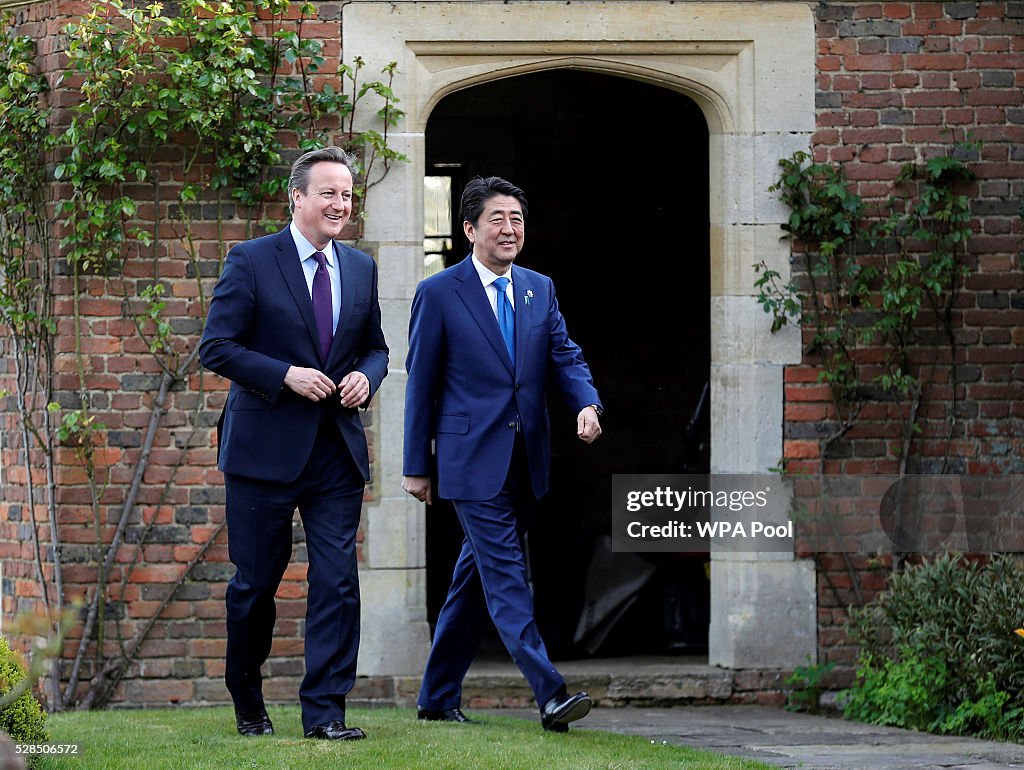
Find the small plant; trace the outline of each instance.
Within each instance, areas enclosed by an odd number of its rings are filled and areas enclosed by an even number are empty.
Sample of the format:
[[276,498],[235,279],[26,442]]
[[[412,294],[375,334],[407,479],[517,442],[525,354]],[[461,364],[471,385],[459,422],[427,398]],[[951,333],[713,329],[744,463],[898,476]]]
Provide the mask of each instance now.
[[787,701],[786,710],[814,714],[819,712],[823,678],[834,669],[835,663],[819,664],[811,663],[808,658],[808,664],[796,667],[791,675],[784,680],[785,686],[793,688],[789,694]]
[[1012,706],[1010,693],[997,689],[994,677],[990,674],[981,684],[978,700],[961,702],[954,713],[945,718],[939,727],[938,732],[965,735],[973,735],[984,738],[1004,740],[1019,740],[1022,730],[1022,718],[1024,718],[1024,707]]
[[857,684],[850,692],[844,706],[844,715],[852,719],[869,723],[890,725],[908,729],[930,730],[952,710],[944,696],[949,684],[949,670],[944,660],[939,656],[926,654],[923,645],[900,645],[895,658],[880,658],[870,653],[863,654],[857,674]]
[[[0,707],[0,729],[18,743],[43,743],[49,740],[45,727],[45,713],[39,703],[33,696],[30,688],[26,688],[22,693]],[[3,696],[18,687],[27,675],[25,667],[17,653],[10,648],[6,639],[0,635],[0,704],[5,700]]]

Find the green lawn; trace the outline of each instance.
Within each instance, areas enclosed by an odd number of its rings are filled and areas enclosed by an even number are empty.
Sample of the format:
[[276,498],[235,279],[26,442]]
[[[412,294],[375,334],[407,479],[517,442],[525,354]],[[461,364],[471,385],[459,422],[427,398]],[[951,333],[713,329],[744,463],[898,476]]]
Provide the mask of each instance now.
[[542,769],[617,770],[679,768],[712,770],[767,769],[762,763],[658,743],[648,739],[573,729],[568,735],[544,733],[537,722],[501,717],[486,717],[477,726],[419,722],[411,709],[350,710],[348,723],[366,729],[368,740],[337,743],[302,739],[298,706],[270,708],[277,733],[272,737],[242,738],[236,734],[230,708],[178,708],[55,714],[47,720],[53,743],[80,743],[77,757],[48,757],[39,763],[39,770],[57,768],[118,770],[208,768],[296,768],[366,769],[421,768],[432,770],[538,770]]

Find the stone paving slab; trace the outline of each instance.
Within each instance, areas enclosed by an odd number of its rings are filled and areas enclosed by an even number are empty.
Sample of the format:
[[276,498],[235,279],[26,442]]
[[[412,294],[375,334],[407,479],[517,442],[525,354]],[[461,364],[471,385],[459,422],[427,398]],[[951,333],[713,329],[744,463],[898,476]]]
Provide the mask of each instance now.
[[[631,735],[760,760],[774,766],[807,770],[993,770],[1000,768],[1024,768],[1024,745],[1001,743],[961,737],[941,736],[863,724],[835,718],[798,714],[761,706],[698,706],[667,708],[597,708],[573,729],[593,729]],[[538,720],[536,710],[491,709],[478,713]]]

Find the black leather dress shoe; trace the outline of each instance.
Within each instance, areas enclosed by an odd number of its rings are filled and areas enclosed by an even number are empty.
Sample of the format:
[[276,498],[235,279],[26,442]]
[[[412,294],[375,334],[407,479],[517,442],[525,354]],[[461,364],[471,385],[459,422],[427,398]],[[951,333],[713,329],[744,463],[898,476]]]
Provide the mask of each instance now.
[[545,704],[541,711],[542,726],[545,730],[555,732],[568,732],[568,723],[581,719],[587,715],[591,709],[592,702],[586,692],[579,692],[572,695],[564,694],[553,697]]
[[274,731],[272,723],[265,709],[242,714],[236,712],[236,724],[239,735],[248,736],[273,735]]
[[432,710],[418,707],[417,712],[417,719],[427,721],[441,721],[459,723],[476,723],[476,720],[471,720],[458,708],[439,710]]
[[347,727],[343,721],[336,720],[324,725],[317,725],[304,734],[306,738],[329,740],[356,740],[366,738],[366,735],[362,729],[355,727]]

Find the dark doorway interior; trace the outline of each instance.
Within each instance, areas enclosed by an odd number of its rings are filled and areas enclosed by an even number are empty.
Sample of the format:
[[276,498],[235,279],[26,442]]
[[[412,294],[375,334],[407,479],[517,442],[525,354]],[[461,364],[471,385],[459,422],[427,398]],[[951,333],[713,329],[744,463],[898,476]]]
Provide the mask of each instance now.
[[[550,398],[553,444],[552,491],[541,504],[529,541],[538,625],[554,658],[705,651],[710,603],[705,558],[699,556],[601,553],[609,531],[612,474],[704,472],[709,470],[708,382],[710,359],[708,128],[698,105],[679,93],[635,81],[582,71],[558,70],[504,79],[446,96],[431,115],[426,134],[427,175],[450,178],[452,209],[451,247],[444,243],[444,262],[450,265],[469,254],[456,205],[466,180],[477,174],[502,176],[525,189],[530,205],[525,247],[517,263],[552,276],[571,335],[582,347],[606,407],[603,438],[588,448],[575,437],[575,418],[554,395]],[[433,625],[442,604],[463,535],[452,510],[443,501],[427,512],[428,616]],[[637,590],[596,628],[580,629],[580,620],[599,594],[630,580]],[[694,419],[703,394],[704,410]]]

